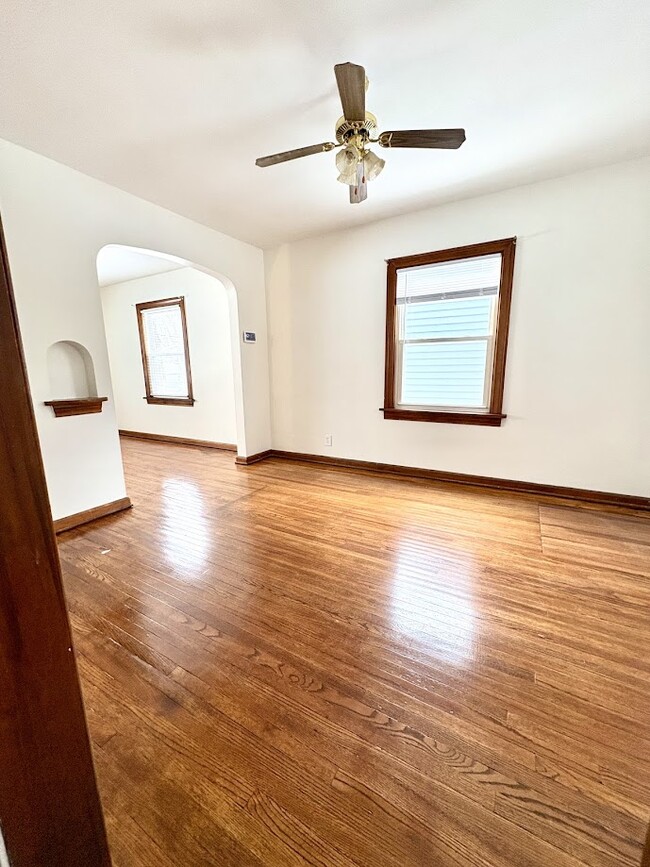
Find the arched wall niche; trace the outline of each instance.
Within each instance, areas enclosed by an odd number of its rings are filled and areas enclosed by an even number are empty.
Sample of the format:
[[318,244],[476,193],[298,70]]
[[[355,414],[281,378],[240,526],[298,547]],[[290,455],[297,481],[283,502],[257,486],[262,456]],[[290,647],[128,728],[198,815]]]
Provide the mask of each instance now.
[[51,398],[44,404],[51,407],[56,418],[97,413],[101,412],[103,403],[107,398],[98,396],[94,366],[92,357],[86,347],[76,341],[62,340],[54,343],[47,349],[47,365]]
[[47,349],[47,361],[50,389],[50,396],[52,400],[59,400],[94,397],[98,396],[93,359],[86,347],[76,341],[62,340],[54,343]]

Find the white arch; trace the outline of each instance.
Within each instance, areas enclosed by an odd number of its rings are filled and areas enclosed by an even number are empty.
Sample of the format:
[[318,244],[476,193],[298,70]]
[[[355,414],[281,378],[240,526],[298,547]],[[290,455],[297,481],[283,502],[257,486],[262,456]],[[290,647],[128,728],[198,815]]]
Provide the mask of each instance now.
[[127,251],[169,261],[183,267],[190,267],[211,277],[221,284],[225,290],[228,303],[230,322],[232,363],[235,404],[237,449],[239,454],[246,454],[246,441],[241,346],[238,298],[236,288],[231,279],[225,275],[199,264],[169,253],[118,243],[105,244],[98,252],[96,259],[96,265],[102,252],[113,249]]

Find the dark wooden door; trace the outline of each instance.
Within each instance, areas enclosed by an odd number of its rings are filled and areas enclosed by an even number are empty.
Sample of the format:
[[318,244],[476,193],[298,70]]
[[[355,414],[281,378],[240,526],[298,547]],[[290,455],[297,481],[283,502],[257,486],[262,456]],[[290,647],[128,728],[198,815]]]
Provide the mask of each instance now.
[[109,867],[110,863],[102,812],[97,789],[64,597],[47,493],[25,368],[5,246],[0,225],[0,823],[12,867]]

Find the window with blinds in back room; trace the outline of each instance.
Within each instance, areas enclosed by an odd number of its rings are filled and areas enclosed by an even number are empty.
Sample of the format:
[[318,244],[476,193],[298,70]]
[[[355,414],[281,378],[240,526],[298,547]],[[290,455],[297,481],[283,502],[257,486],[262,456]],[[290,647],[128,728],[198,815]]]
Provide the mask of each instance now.
[[178,298],[155,302],[150,302],[137,305],[146,388],[146,398],[149,402],[192,403],[190,372],[184,305],[184,299]]
[[499,426],[505,415],[502,409],[510,306],[516,238],[505,239],[387,260],[387,292],[386,355],[384,417],[391,419]]

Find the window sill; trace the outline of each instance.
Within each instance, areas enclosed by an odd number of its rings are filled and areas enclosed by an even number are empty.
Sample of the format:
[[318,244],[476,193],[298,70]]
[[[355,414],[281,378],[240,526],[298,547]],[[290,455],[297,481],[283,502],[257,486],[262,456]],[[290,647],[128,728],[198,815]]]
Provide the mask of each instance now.
[[196,401],[192,398],[161,398],[149,396],[144,397],[148,404],[157,405],[184,406],[193,406]]
[[385,419],[454,424],[479,425],[497,427],[501,426],[502,420],[506,418],[506,414],[496,413],[491,413],[414,410],[394,408],[381,408]]

